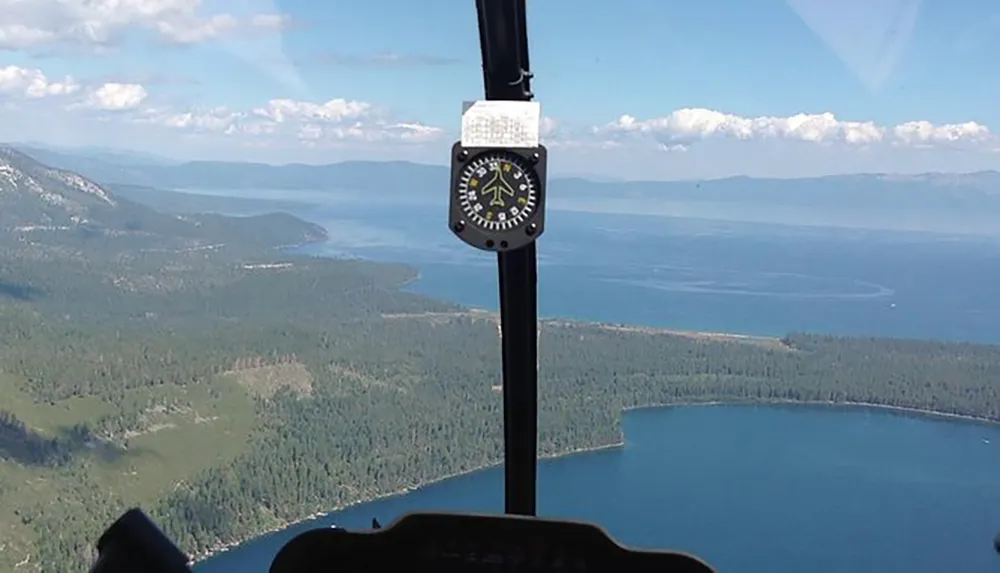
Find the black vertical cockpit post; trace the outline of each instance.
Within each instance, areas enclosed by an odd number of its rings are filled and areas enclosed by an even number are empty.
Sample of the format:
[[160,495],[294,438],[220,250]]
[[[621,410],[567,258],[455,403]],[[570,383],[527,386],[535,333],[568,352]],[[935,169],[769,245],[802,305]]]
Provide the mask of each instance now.
[[[511,514],[536,515],[537,411],[537,272],[535,243],[531,242],[522,249],[498,253],[502,353],[505,454],[505,512]],[[525,5],[525,0],[476,0],[482,55],[485,96],[487,100],[531,101]]]

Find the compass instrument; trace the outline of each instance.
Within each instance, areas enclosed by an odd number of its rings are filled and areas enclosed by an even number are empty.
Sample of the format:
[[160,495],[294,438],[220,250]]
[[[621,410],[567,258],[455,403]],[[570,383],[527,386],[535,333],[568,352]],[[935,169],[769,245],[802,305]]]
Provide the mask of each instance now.
[[469,245],[488,251],[501,251],[516,250],[529,244],[541,235],[544,225],[544,213],[546,150],[543,146],[531,148],[467,148],[456,142],[453,152],[449,224],[453,232]]

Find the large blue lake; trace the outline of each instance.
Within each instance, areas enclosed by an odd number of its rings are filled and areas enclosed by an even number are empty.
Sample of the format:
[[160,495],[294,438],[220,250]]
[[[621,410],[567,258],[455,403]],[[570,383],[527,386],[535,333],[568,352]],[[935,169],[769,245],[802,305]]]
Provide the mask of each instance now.
[[[865,410],[800,407],[719,406],[640,410],[625,417],[626,447],[543,462],[539,474],[540,514],[589,519],[603,524],[617,539],[633,545],[684,549],[699,554],[722,571],[755,573],[940,572],[986,573],[998,570],[1000,559],[992,550],[992,537],[1000,526],[1000,428],[926,419]],[[280,545],[307,528],[334,523],[344,527],[367,527],[375,516],[384,523],[410,510],[449,509],[502,512],[502,470],[493,469],[435,484],[410,494],[362,505],[257,540],[199,565],[198,573],[264,572]]]
[[[552,210],[539,245],[539,306],[543,315],[690,329],[780,335],[793,331],[1000,342],[1000,305],[996,305],[996,285],[1000,284],[1000,238],[827,228]],[[331,241],[307,248],[311,253],[410,263],[421,271],[421,279],[411,289],[433,296],[485,308],[497,307],[496,257],[461,244],[447,229],[445,205],[414,201],[409,203],[347,193],[271,191],[263,190],[241,195],[299,202],[300,207],[287,210],[327,227]]]
[[[734,407],[726,406],[637,411],[627,415],[625,448],[576,456],[542,464],[540,512],[598,520],[624,543],[674,547],[699,553],[723,571],[772,572],[984,572],[1000,569],[990,541],[1000,528],[1000,428],[863,410],[804,407]],[[1000,277],[1000,244],[991,239],[651,217],[554,211],[540,246],[540,309],[545,315],[684,328],[774,334],[802,331],[1000,342],[1000,307],[994,302]],[[440,298],[488,308],[496,308],[495,258],[462,245],[446,231],[443,207],[358,200],[349,195],[299,193],[300,207],[290,211],[327,226],[332,241],[308,248],[313,253],[407,262],[420,269],[421,279],[409,288]],[[385,522],[411,509],[502,509],[502,473],[491,470],[434,485],[408,495],[348,509],[324,521],[361,528],[374,516]],[[200,573],[262,572],[282,541],[313,523],[265,537],[199,565]],[[289,198],[289,193],[260,192],[257,196]]]

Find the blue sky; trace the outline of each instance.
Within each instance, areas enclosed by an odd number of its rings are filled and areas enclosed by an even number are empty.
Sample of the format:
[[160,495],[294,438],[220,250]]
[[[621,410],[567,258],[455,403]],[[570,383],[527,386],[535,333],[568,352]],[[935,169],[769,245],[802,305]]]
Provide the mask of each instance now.
[[[528,0],[533,87],[545,115],[543,134],[556,172],[630,178],[716,177],[737,174],[784,177],[860,171],[965,171],[1000,167],[1000,5],[984,0],[662,0]],[[0,120],[7,140],[129,148],[176,157],[318,162],[363,158],[445,162],[447,146],[456,139],[462,101],[482,96],[482,83],[474,0],[367,0],[363,2],[304,0],[128,0],[0,0]]]

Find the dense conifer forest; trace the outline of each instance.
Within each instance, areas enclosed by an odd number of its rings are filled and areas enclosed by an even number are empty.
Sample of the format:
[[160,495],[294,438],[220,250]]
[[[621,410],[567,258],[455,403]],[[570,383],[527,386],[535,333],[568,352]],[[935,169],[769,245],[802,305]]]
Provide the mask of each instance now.
[[[499,343],[495,316],[407,294],[397,288],[414,275],[408,267],[294,257],[254,263],[222,256],[179,264],[171,273],[160,258],[119,266],[112,262],[9,260],[0,269],[0,281],[7,285],[0,320],[0,570],[83,571],[99,532],[129,505],[142,505],[185,550],[195,555],[309,515],[498,462],[502,454]],[[540,449],[545,455],[620,442],[622,410],[633,406],[704,401],[807,401],[866,402],[993,418],[1000,417],[1000,348],[979,345],[790,334],[783,339],[747,339],[546,320],[540,336]]]
[[[128,506],[141,505],[188,553],[200,554],[306,516],[499,462],[501,455],[500,353],[496,317],[400,291],[415,272],[404,266],[290,256],[236,241],[240,248],[189,246],[161,249],[125,244],[130,238],[78,238],[74,243],[0,241],[0,571],[85,571],[98,534]],[[540,450],[546,456],[621,442],[622,409],[643,405],[717,401],[801,401],[864,402],[991,418],[1000,418],[1000,348],[980,345],[791,334],[782,339],[743,338],[544,320],[540,333]],[[275,232],[274,244],[290,234]],[[226,233],[248,233],[246,225]]]

